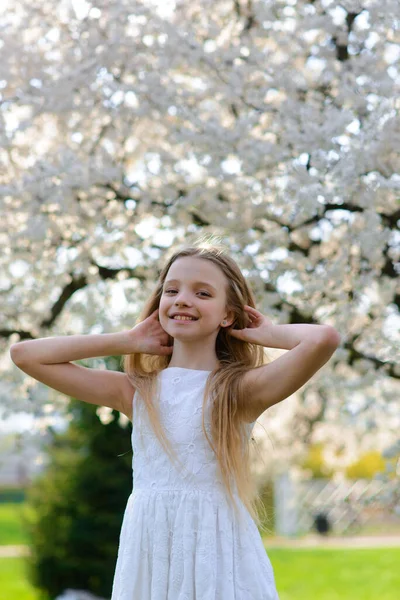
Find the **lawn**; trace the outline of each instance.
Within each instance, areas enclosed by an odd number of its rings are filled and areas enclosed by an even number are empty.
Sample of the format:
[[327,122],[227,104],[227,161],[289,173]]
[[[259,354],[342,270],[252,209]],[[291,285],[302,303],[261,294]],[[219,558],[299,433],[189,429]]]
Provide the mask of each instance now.
[[[397,600],[400,587],[400,573],[398,569],[400,558],[400,549],[372,549],[342,550],[276,549],[268,551],[274,570],[280,600],[377,600]],[[0,563],[0,578],[2,582],[0,590],[0,600],[41,600],[27,581],[24,572],[23,558],[1,558]]]
[[[346,549],[268,549],[268,553],[274,569],[280,600],[377,600],[397,600],[400,587],[400,572],[398,568],[400,561],[400,548]],[[23,558],[0,558],[0,600],[40,600],[39,596],[28,582],[25,574]],[[22,504],[0,504],[0,545],[15,544],[25,544],[26,540],[21,523]]]
[[270,549],[268,554],[273,566],[280,600],[377,600],[395,600],[399,598],[400,580],[400,572],[398,568],[400,557],[400,548],[380,548],[376,549],[347,549],[343,550],[319,549]]
[[0,558],[0,579],[1,583],[0,590],[0,600],[40,600],[40,596],[35,589],[31,586],[27,580],[25,572],[24,558]]
[[26,544],[27,540],[22,523],[22,514],[26,509],[25,504],[11,503],[2,503],[0,506],[0,545],[15,545]]

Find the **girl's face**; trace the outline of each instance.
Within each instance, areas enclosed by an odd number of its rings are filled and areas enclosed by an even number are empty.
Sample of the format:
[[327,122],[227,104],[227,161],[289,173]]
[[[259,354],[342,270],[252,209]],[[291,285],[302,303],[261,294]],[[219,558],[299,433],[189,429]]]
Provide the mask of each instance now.
[[[228,314],[225,309],[226,299],[226,294],[225,290],[226,282],[224,274],[215,264],[208,260],[195,257],[182,257],[173,262],[167,274],[162,291],[159,308],[159,318],[162,328],[174,338],[191,339],[202,337],[219,330],[222,320],[227,319]],[[196,318],[196,320],[184,321],[177,321],[172,318],[173,313],[185,313]]]

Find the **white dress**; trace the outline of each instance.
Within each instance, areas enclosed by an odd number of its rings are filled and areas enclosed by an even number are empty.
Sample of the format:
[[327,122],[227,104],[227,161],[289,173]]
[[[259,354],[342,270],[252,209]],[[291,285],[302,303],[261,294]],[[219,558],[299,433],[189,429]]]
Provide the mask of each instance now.
[[[152,429],[139,394],[133,403],[132,433],[133,465],[133,490],[128,499],[122,523],[111,600],[279,600],[275,585],[273,570],[256,524],[234,490],[240,518],[236,518],[217,473],[217,461],[202,430],[202,407],[204,387],[210,371],[188,369],[179,367],[168,367],[158,375],[161,423],[184,469],[174,467]],[[207,410],[204,424],[210,437],[209,414]],[[251,423],[248,430],[250,435],[255,423]]]

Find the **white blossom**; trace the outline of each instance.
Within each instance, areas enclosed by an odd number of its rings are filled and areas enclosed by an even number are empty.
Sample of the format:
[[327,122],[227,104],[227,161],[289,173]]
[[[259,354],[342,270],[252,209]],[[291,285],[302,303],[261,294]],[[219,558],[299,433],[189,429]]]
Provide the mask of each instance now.
[[[201,234],[220,235],[253,285],[259,309],[276,323],[314,321],[335,326],[343,341],[328,365],[305,385],[302,393],[269,412],[277,460],[295,459],[301,452],[304,432],[294,441],[290,418],[284,429],[272,425],[289,406],[294,419],[307,418],[307,395],[326,394],[326,407],[313,429],[330,443],[331,463],[339,445],[349,460],[365,439],[384,447],[378,433],[385,431],[386,443],[393,448],[398,436],[399,274],[398,192],[400,179],[400,140],[397,0],[288,1],[216,2],[210,0],[170,3],[131,0],[84,2],[79,8],[69,0],[34,2],[2,3],[2,60],[0,66],[0,244],[0,341],[1,403],[8,412],[39,411],[48,401],[42,385],[22,376],[9,359],[9,346],[21,337],[116,331],[131,326],[152,289],[167,250],[193,241]],[[76,286],[55,316],[56,303],[70,287]]]

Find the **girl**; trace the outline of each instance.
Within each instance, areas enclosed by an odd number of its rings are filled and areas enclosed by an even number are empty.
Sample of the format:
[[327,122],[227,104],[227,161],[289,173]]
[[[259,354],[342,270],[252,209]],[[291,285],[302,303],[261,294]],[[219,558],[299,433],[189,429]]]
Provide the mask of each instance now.
[[[128,499],[122,524],[111,600],[278,600],[273,571],[259,532],[255,488],[250,478],[249,439],[255,421],[268,408],[291,395],[311,378],[331,357],[341,340],[332,326],[305,324],[275,325],[255,308],[254,297],[236,263],[218,246],[197,244],[174,253],[162,270],[153,292],[133,329],[119,333],[45,338],[20,342],[11,346],[11,358],[24,372],[60,392],[89,403],[110,407],[126,414],[132,422],[133,472],[134,489]],[[124,373],[84,368],[72,362],[81,358],[124,354]],[[290,350],[272,362],[265,364],[264,346]]]

